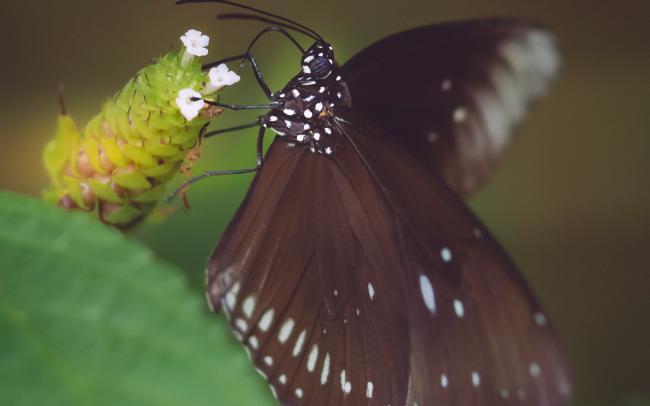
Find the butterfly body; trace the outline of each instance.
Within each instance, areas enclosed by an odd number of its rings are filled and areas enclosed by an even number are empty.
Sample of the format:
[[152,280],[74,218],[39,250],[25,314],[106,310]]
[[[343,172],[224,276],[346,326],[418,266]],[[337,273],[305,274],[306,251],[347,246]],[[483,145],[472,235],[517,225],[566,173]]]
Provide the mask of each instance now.
[[346,86],[340,74],[340,69],[335,63],[332,45],[317,40],[306,52],[302,60],[301,72],[296,75],[283,89],[272,96],[271,100],[281,106],[273,109],[263,118],[263,126],[273,130],[289,144],[307,146],[312,152],[327,155],[332,155],[339,144],[331,125],[332,111],[335,106],[349,104],[349,98]]

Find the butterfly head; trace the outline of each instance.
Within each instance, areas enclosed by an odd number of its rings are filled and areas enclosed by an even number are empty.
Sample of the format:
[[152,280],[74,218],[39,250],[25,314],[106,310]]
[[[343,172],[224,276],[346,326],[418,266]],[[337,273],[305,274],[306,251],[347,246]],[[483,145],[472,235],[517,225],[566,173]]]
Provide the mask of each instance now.
[[305,74],[308,74],[316,78],[321,79],[325,78],[332,74],[334,66],[334,53],[331,45],[323,41],[316,41],[305,53],[302,60],[302,69]]

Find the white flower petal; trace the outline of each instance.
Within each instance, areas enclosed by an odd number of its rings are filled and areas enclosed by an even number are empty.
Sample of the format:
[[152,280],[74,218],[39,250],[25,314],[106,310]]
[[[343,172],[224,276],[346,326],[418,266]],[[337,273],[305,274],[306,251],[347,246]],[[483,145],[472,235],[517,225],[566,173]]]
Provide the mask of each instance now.
[[215,68],[211,68],[209,72],[210,84],[217,90],[225,86],[232,85],[240,81],[241,77],[234,72],[229,70],[225,64],[221,64]]
[[207,35],[203,35],[201,31],[190,29],[182,36],[180,38],[186,48],[187,53],[197,56],[204,56],[208,54],[207,46],[209,45],[209,38]]
[[225,63],[223,63],[219,65],[214,69],[218,72],[223,74],[229,72],[229,69]]
[[[181,113],[186,119],[188,121],[190,121],[199,115],[200,110],[204,108],[205,104],[201,94],[193,89],[187,88],[179,91],[176,103]],[[200,100],[192,100],[197,97]]]

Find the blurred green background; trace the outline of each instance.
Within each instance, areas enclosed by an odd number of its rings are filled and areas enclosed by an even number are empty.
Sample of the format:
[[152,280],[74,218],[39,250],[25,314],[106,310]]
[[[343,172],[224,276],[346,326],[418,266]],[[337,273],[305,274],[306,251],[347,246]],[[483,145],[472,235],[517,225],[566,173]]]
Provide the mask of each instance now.
[[[390,33],[423,24],[482,16],[512,16],[530,18],[546,23],[557,33],[564,57],[562,74],[547,98],[531,114],[495,178],[469,203],[516,260],[563,336],[574,368],[576,405],[646,404],[650,396],[650,17],[650,1],[501,1],[454,0],[395,2],[370,0],[313,2],[281,0],[247,2],[312,26],[334,45],[339,61],[344,61],[361,48]],[[3,60],[0,66],[0,188],[35,195],[48,183],[40,159],[41,148],[52,137],[57,113],[56,91],[59,80],[65,82],[68,111],[82,124],[98,111],[102,100],[121,88],[127,79],[156,56],[179,44],[178,38],[188,27],[202,30],[211,36],[210,56],[216,58],[242,52],[260,26],[254,22],[216,21],[213,16],[229,7],[209,5],[176,7],[168,0],[142,0],[127,2],[71,0],[63,1],[1,2],[0,25]],[[166,260],[180,265],[197,294],[202,294],[203,266],[219,236],[241,200],[251,177],[241,175],[204,181],[190,190],[191,211],[179,210],[163,222],[148,222],[132,232]],[[254,164],[255,130],[222,136],[206,143],[197,170],[246,167]],[[280,88],[298,69],[298,55],[283,38],[271,36],[260,43],[255,52],[272,88]],[[224,101],[252,103],[264,100],[247,70],[240,84],[223,92]],[[216,122],[218,126],[236,125],[253,118],[254,114],[230,112]]]

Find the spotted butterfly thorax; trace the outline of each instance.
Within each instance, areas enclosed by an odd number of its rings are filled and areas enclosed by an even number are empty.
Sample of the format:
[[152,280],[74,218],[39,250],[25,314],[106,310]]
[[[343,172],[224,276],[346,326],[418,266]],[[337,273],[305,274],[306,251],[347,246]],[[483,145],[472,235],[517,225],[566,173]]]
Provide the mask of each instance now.
[[[179,52],[171,52],[160,57],[139,72],[119,91],[102,105],[101,111],[80,131],[70,116],[63,110],[59,118],[55,137],[45,148],[43,158],[51,180],[51,185],[44,193],[44,198],[68,210],[80,210],[94,213],[105,223],[124,229],[132,226],[146,217],[164,195],[170,179],[182,169],[188,172],[194,160],[198,158],[200,134],[213,118],[222,113],[220,109],[192,99],[196,96],[213,95],[224,85],[235,83],[239,78],[230,76],[225,65],[212,72],[206,72],[197,57],[207,53],[207,37],[195,30],[190,30],[181,38],[186,46]],[[214,78],[223,82],[212,84]]]
[[[312,29],[283,17],[226,0],[184,0],[180,3],[211,2],[229,4],[256,13],[236,16],[274,24],[256,36],[245,55],[269,100],[267,113],[259,117],[258,153],[260,157],[256,175],[246,197],[211,256],[207,269],[207,299],[214,310],[224,309],[237,339],[244,345],[259,373],[266,379],[274,396],[285,405],[564,405],[571,397],[569,368],[547,316],[505,252],[463,202],[458,193],[471,193],[483,182],[500,157],[514,125],[521,120],[525,107],[545,90],[558,63],[550,32],[537,25],[515,20],[482,20],[435,25],[388,36],[339,67],[332,46]],[[268,32],[282,32],[302,53],[299,72],[280,91],[270,92],[250,50],[259,37]],[[278,134],[263,157],[260,147],[266,128]],[[304,35],[314,42],[305,50],[289,31]]]
[[312,152],[328,155],[333,154],[338,145],[336,138],[333,134],[333,127],[321,118],[332,114],[332,110],[337,103],[345,103],[347,99],[347,90],[334,66],[334,55],[332,46],[323,42],[317,42],[308,49],[303,56],[301,73],[294,77],[282,91],[273,96],[271,100],[279,103],[279,107],[273,109],[265,116],[263,126],[272,129],[275,133],[284,138],[289,145],[307,145]]

